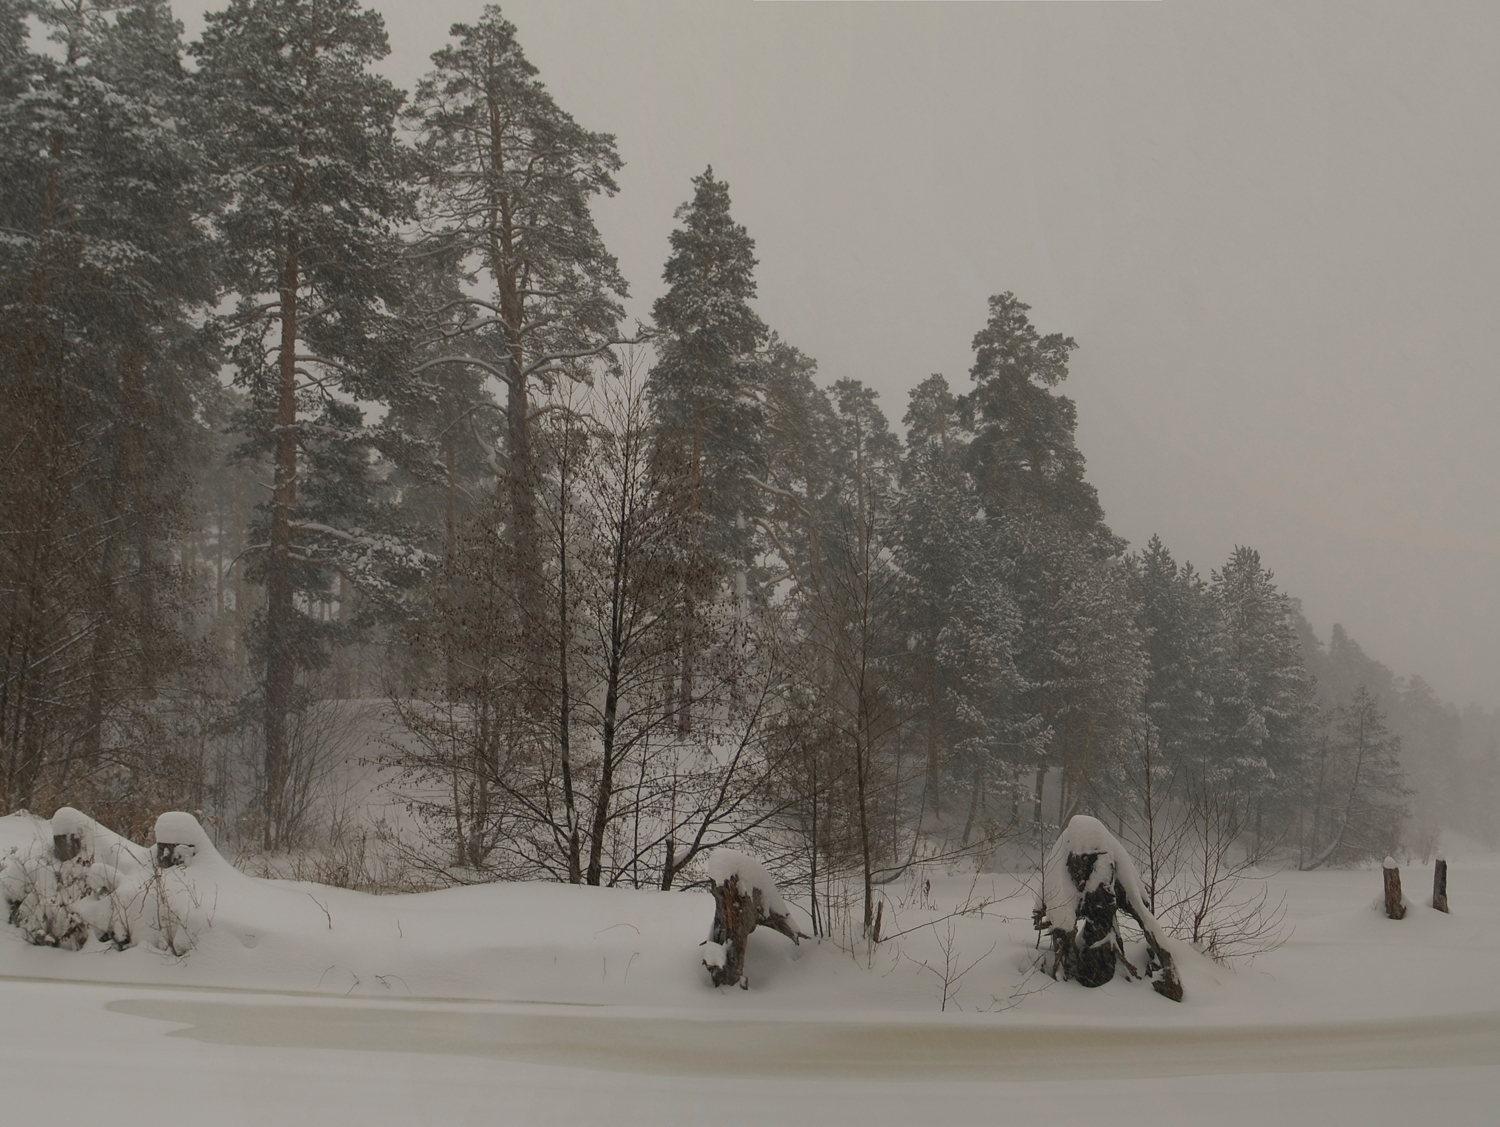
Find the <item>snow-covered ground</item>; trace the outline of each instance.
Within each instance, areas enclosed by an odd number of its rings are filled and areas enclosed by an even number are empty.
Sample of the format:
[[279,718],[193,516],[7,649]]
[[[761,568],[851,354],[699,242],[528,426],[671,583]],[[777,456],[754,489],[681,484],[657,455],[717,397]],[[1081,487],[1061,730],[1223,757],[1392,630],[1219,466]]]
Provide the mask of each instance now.
[[[1500,858],[1477,853],[1450,855],[1450,916],[1423,904],[1431,869],[1407,869],[1408,919],[1389,922],[1376,911],[1379,870],[1278,874],[1268,878],[1292,925],[1286,944],[1233,971],[1178,949],[1186,998],[1179,1006],[1122,976],[1095,991],[1035,975],[1030,895],[1013,875],[952,876],[890,890],[883,945],[868,957],[759,930],[750,939],[749,990],[712,989],[700,958],[714,907],[708,895],[502,884],[384,898],[310,884],[254,880],[211,858],[174,870],[176,910],[190,927],[192,950],[182,958],[142,942],[122,952],[95,942],[76,952],[29,946],[15,928],[0,928],[0,1123],[60,1118],[151,1124],[197,1115],[219,1123],[760,1123],[789,1119],[851,1124],[1042,1121],[1066,1124],[1406,1123],[1438,1115],[1446,1125],[1500,1123]],[[0,819],[0,853],[51,839],[47,823],[21,815]],[[993,901],[979,913],[943,920],[957,905]]]

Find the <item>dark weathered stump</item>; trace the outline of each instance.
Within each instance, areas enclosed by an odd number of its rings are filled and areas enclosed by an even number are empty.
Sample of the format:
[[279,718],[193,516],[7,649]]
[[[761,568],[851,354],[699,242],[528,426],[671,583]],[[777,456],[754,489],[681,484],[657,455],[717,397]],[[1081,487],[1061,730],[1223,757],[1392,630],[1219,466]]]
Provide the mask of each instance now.
[[1406,913],[1402,892],[1399,871],[1392,858],[1386,857],[1383,868],[1384,900],[1385,912],[1388,918],[1395,920],[1403,919]]
[[1432,907],[1445,913],[1449,912],[1447,893],[1446,889],[1447,881],[1447,862],[1440,854],[1435,860]]
[[79,836],[75,834],[55,834],[53,838],[54,857],[59,861],[68,861],[78,856],[81,849],[81,842]]
[[[1064,976],[1091,988],[1111,982],[1120,961],[1135,978],[1140,972],[1125,959],[1116,914],[1124,910],[1141,928],[1148,946],[1147,975],[1153,978],[1153,990],[1172,1001],[1182,1002],[1183,988],[1170,952],[1166,950],[1158,925],[1145,907],[1132,904],[1126,890],[1118,880],[1108,880],[1085,892],[1102,854],[1092,852],[1083,854],[1069,853],[1066,859],[1067,872],[1079,896],[1075,910],[1075,923],[1073,931],[1052,927],[1050,933],[1054,955],[1053,978],[1060,970]],[[1051,925],[1039,910],[1033,914],[1033,922],[1039,931]]]
[[753,892],[741,891],[737,877],[732,876],[722,884],[711,885],[715,903],[715,915],[707,942],[719,945],[722,950],[717,966],[711,957],[704,960],[714,986],[735,985],[741,981],[748,935],[757,927],[757,914]]
[[157,842],[155,846],[155,856],[158,867],[163,869],[180,865],[186,865],[196,855],[196,846],[186,843],[175,843]]
[[1116,918],[1118,904],[1114,881],[1102,883],[1090,891],[1084,892],[1100,857],[1098,853],[1070,854],[1066,858],[1067,873],[1080,897],[1075,910],[1074,930],[1051,929],[1051,937],[1055,958],[1054,967],[1061,970],[1064,977],[1091,988],[1106,984],[1113,979],[1120,949]]
[[1154,977],[1152,985],[1155,992],[1175,1002],[1182,1002],[1184,995],[1183,987],[1170,952],[1158,944],[1156,938],[1148,930],[1146,934],[1151,960],[1148,964],[1148,973],[1159,973],[1159,977]]
[[744,984],[742,980],[748,935],[762,925],[782,933],[798,944],[804,936],[784,914],[766,910],[760,888],[742,889],[737,875],[731,875],[721,884],[710,881],[715,903],[715,914],[707,942],[721,947],[721,954],[703,959],[714,986]]

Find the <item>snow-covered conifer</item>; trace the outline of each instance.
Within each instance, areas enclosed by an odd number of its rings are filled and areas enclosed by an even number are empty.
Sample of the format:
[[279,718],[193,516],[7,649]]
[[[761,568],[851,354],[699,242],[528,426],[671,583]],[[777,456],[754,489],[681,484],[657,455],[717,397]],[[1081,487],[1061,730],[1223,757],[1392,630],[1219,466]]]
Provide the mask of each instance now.
[[[214,398],[210,349],[196,327],[213,297],[211,261],[201,222],[204,205],[201,153],[186,121],[186,76],[179,62],[179,28],[162,4],[83,2],[0,5],[0,401],[0,444],[7,452],[5,481],[0,490],[0,587],[23,595],[6,599],[0,625],[11,655],[34,655],[5,667],[0,723],[10,734],[0,752],[0,800],[21,803],[51,772],[74,770],[93,778],[108,754],[133,772],[141,765],[127,735],[136,722],[126,714],[185,666],[184,609],[169,543],[186,521],[185,499],[201,437],[200,412]],[[45,52],[28,50],[23,11],[52,42]]]
[[239,304],[222,322],[237,382],[249,395],[239,423],[247,437],[243,456],[268,460],[272,487],[249,564],[267,592],[256,638],[263,672],[265,845],[278,845],[299,672],[325,661],[329,630],[311,611],[314,604],[334,601],[337,576],[376,591],[421,564],[380,502],[365,403],[391,401],[405,373],[405,346],[390,314],[404,302],[400,224],[412,215],[412,193],[403,181],[412,164],[395,131],[402,94],[368,68],[389,51],[382,19],[351,0],[233,0],[227,9],[210,14],[201,41],[195,44],[198,104],[223,205],[215,220],[226,267],[225,286]]

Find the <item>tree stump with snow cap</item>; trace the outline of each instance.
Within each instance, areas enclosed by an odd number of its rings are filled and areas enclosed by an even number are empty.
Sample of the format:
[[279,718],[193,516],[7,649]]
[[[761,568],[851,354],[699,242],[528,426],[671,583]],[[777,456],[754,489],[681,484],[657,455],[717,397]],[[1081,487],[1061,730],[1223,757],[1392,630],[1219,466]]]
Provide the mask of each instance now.
[[1049,932],[1054,957],[1049,972],[1055,978],[1072,979],[1087,987],[1097,987],[1111,981],[1120,962],[1137,978],[1140,973],[1125,958],[1116,915],[1122,910],[1139,924],[1149,949],[1145,975],[1153,979],[1153,990],[1171,1000],[1181,1002],[1184,993],[1163,929],[1150,911],[1138,876],[1126,851],[1100,821],[1080,814],[1071,820],[1048,855],[1033,920],[1036,930]]
[[744,965],[748,936],[759,926],[766,926],[787,936],[797,943],[805,936],[791,922],[787,906],[762,866],[751,857],[728,850],[717,850],[709,859],[709,879],[715,902],[715,913],[708,938],[703,945],[707,950],[703,960],[714,986],[744,984]]

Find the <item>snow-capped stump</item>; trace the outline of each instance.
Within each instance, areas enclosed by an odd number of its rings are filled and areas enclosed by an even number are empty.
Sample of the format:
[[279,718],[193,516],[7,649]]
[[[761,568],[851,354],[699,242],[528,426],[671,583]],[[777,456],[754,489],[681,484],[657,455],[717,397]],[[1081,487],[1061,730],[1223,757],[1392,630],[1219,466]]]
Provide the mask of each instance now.
[[758,926],[771,927],[798,943],[805,936],[791,922],[789,908],[762,865],[752,857],[735,851],[720,849],[710,855],[707,868],[715,903],[715,913],[708,940],[703,945],[705,949],[704,963],[715,986],[742,984],[744,960],[748,935]]
[[1123,910],[1137,922],[1146,938],[1148,957],[1145,976],[1153,979],[1153,990],[1174,1001],[1182,1001],[1183,991],[1163,930],[1147,905],[1142,883],[1126,850],[1099,820],[1079,814],[1071,819],[1049,853],[1043,871],[1042,886],[1032,915],[1035,928],[1049,932],[1053,954],[1050,975],[1075,980],[1090,988],[1105,984],[1113,978],[1117,962],[1123,962],[1131,975],[1141,975],[1125,958],[1116,915]]
[[193,815],[183,812],[169,812],[158,816],[154,833],[156,862],[162,869],[180,865],[185,866],[191,864],[200,853],[217,857],[217,853],[202,826]]
[[[51,820],[55,857],[60,861],[78,859],[87,864],[102,864],[123,875],[133,875],[152,866],[149,851],[105,827],[75,808],[64,806],[56,811]],[[65,843],[60,849],[59,842]]]
[[1383,863],[1384,910],[1388,918],[1395,920],[1402,920],[1406,913],[1406,906],[1402,892],[1399,869],[1393,857],[1387,856]]

